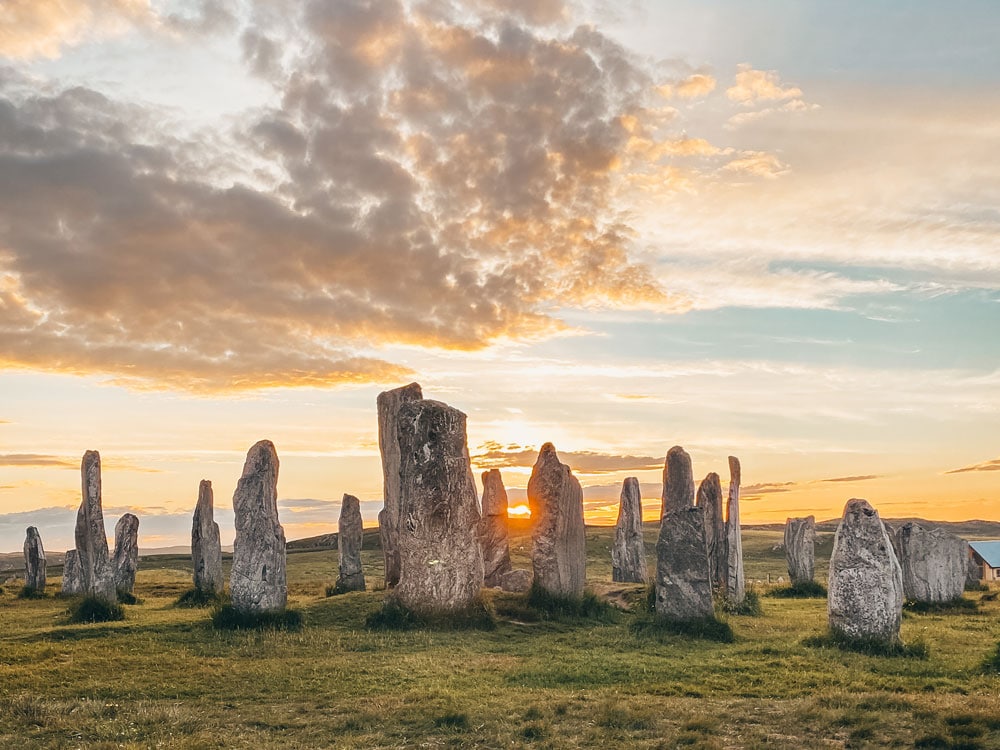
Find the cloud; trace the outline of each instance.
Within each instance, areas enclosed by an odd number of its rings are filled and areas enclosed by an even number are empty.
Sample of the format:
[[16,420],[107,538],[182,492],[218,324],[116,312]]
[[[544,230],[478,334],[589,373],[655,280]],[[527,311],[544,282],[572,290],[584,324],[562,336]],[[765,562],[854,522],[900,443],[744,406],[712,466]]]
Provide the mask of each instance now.
[[767,178],[775,178],[789,172],[789,168],[777,156],[771,153],[759,151],[744,151],[737,157],[726,163],[723,170]]
[[802,96],[802,90],[796,87],[783,85],[777,72],[757,70],[748,63],[741,63],[737,67],[734,85],[726,90],[726,94],[729,99],[744,106],[751,106],[761,101],[774,101],[798,98]]
[[865,481],[881,478],[880,475],[859,475],[857,476],[848,476],[819,480],[820,482],[827,483],[856,482]]
[[[583,474],[600,474],[618,472],[663,469],[664,459],[659,457],[622,455],[585,451],[558,451],[560,460],[576,472]],[[494,442],[488,442],[479,446],[479,452],[471,456],[472,465],[483,470],[516,467],[532,467],[538,456],[538,448],[515,445],[504,446]]]
[[716,88],[717,83],[714,77],[706,73],[694,73],[676,82],[661,85],[656,89],[664,98],[669,99],[677,97],[684,99],[692,99],[705,97]]
[[91,34],[103,35],[120,33],[133,25],[151,23],[155,17],[148,0],[5,0],[0,5],[0,56],[9,58],[58,57],[63,46],[75,44]]
[[954,474],[970,472],[983,472],[1000,471],[1000,459],[996,459],[944,472],[947,474]]
[[[280,18],[244,29],[246,64],[273,84],[279,107],[247,113],[237,131],[190,141],[163,115],[80,88],[42,94],[23,81],[0,89],[0,367],[103,375],[126,386],[207,392],[276,387],[401,382],[413,373],[378,354],[388,344],[474,351],[506,339],[531,340],[565,331],[559,310],[615,308],[684,312],[688,301],[670,293],[648,266],[633,259],[634,231],[619,200],[619,185],[672,168],[647,159],[717,154],[708,141],[665,133],[649,71],[618,44],[588,26],[563,33],[532,25],[552,23],[562,12],[560,4],[486,3],[488,12],[353,1],[309,2]],[[649,147],[630,150],[625,121],[638,122]],[[524,11],[510,16],[494,13],[499,7]]]
[[[80,470],[80,460],[58,456],[42,454],[0,454],[0,466],[15,467],[23,468],[28,467],[38,468],[43,467],[70,468]],[[113,471],[131,471],[145,473],[163,473],[158,469],[144,467],[126,459],[104,458],[102,462],[102,469]]]

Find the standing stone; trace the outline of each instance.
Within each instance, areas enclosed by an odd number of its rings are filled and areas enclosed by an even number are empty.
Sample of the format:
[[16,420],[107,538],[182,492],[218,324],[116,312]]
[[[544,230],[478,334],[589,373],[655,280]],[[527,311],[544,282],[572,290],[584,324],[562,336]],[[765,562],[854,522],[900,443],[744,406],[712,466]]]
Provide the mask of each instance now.
[[532,560],[534,583],[550,593],[558,596],[579,597],[584,593],[586,574],[586,545],[583,509],[582,487],[568,466],[561,463],[552,444],[546,442],[541,449],[528,482],[527,493],[532,525]]
[[379,531],[384,560],[385,582],[387,587],[394,587],[399,583],[401,575],[398,539],[400,518],[400,452],[398,438],[398,416],[400,408],[405,403],[423,398],[420,385],[414,382],[409,385],[380,393],[377,398],[378,433],[383,475],[383,490],[384,508],[378,515]]
[[23,551],[25,563],[25,590],[36,593],[44,593],[46,584],[46,559],[40,535],[37,528],[32,526],[27,528]]
[[964,590],[968,571],[967,541],[939,528],[929,530],[916,523],[907,522],[896,531],[897,550],[901,568],[904,597],[908,600],[930,603],[945,603],[959,598]]
[[77,516],[75,531],[76,548],[78,555],[84,594],[112,603],[117,603],[114,577],[104,525],[102,505],[100,454],[96,451],[87,451],[83,456],[81,468],[83,497]]
[[533,580],[531,571],[524,569],[512,569],[501,576],[500,588],[505,592],[522,593],[529,591]]
[[482,518],[479,531],[479,536],[484,562],[484,585],[488,587],[500,586],[503,575],[511,570],[511,563],[508,536],[508,500],[499,469],[493,469],[482,473],[483,492],[482,499]]
[[249,450],[241,477],[233,497],[236,530],[230,581],[230,589],[233,608],[245,613],[258,613],[280,611],[287,606],[286,549],[284,532],[278,518],[277,501],[277,485],[279,462],[274,445],[269,440],[261,440]]
[[365,580],[362,567],[361,554],[363,539],[363,521],[360,509],[360,502],[358,498],[344,493],[338,524],[338,578],[335,585],[335,592],[365,591]]
[[888,643],[898,642],[903,600],[902,572],[886,531],[877,512],[865,499],[850,499],[846,505],[842,519],[835,535],[829,573],[828,615],[830,627],[835,633],[855,639],[871,639]]
[[83,583],[79,557],[77,550],[73,549],[66,552],[64,560],[61,588],[61,594],[65,596],[77,596],[84,594],[84,587]]
[[787,518],[784,532],[784,545],[786,559],[790,580],[793,585],[815,581],[815,516],[809,516],[802,518]]
[[401,577],[394,594],[403,606],[414,611],[430,614],[453,613],[469,607],[480,594],[484,579],[483,559],[478,537],[480,515],[467,444],[465,414],[443,403],[430,400],[411,400],[401,405],[396,418],[397,422],[400,463],[399,545]]
[[692,464],[689,454],[680,446],[673,446],[666,455],[663,476],[663,484],[661,514],[661,519],[671,510],[692,507],[695,501],[695,489]]
[[683,507],[671,510],[663,517],[656,547],[657,553],[657,562],[655,592],[655,611],[658,618],[675,621],[688,621],[714,617],[713,589],[707,552],[704,509],[700,507]]
[[112,563],[114,579],[117,593],[133,594],[138,562],[138,536],[139,520],[134,514],[126,513],[118,521],[115,528],[115,548]]
[[196,507],[193,515],[191,543],[194,588],[203,593],[213,595],[221,594],[224,588],[220,531],[218,524],[214,520],[214,494],[211,481],[201,479]]
[[713,472],[707,475],[700,485],[697,494],[697,506],[704,509],[706,543],[713,588],[723,588],[725,579],[725,570],[727,563],[727,533],[723,510],[723,504],[721,482],[718,474]]
[[742,604],[746,595],[739,506],[741,477],[741,469],[738,457],[729,456],[730,480],[727,509],[726,534],[727,539],[726,550],[727,561],[725,575],[727,600],[734,605]]
[[640,484],[637,478],[629,477],[624,480],[621,492],[619,511],[615,529],[614,544],[612,548],[612,581],[619,582],[647,583],[647,571],[642,526],[642,514]]
[[981,585],[981,580],[983,572],[981,566],[975,559],[972,553],[971,546],[966,542],[967,569],[966,588],[971,590],[975,589]]

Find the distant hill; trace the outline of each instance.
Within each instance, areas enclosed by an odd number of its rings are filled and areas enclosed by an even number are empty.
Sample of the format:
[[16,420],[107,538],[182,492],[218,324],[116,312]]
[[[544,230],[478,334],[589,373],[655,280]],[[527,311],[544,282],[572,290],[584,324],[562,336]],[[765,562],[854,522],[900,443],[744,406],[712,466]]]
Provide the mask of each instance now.
[[[898,527],[912,521],[928,528],[943,528],[958,536],[968,539],[1000,539],[1000,521],[970,520],[956,522],[936,521],[910,517],[911,518],[885,518],[884,522],[894,527]],[[785,523],[773,523],[771,524],[745,524],[741,527],[748,530],[775,531],[782,531]],[[836,518],[816,522],[817,531],[834,533],[841,519]]]

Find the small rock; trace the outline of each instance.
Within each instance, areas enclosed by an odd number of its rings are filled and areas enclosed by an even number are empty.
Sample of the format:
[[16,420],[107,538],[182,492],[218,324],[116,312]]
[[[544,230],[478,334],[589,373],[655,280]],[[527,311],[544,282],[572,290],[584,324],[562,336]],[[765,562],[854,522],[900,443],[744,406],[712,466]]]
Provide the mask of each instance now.
[[501,589],[506,592],[522,593],[530,590],[533,580],[531,571],[524,569],[513,569],[501,575],[500,585]]

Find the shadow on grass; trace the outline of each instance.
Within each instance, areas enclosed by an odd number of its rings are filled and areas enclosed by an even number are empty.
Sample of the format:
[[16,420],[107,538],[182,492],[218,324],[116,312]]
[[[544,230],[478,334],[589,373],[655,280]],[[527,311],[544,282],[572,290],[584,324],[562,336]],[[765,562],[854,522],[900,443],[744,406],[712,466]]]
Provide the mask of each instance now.
[[181,608],[202,608],[212,606],[221,606],[229,601],[224,595],[196,588],[191,588],[184,592],[178,597],[173,606]]
[[124,610],[121,604],[108,602],[95,596],[88,596],[74,602],[69,609],[69,622],[74,624],[81,623],[99,623],[125,620]]
[[119,590],[117,593],[119,603],[125,605],[137,605],[142,603],[142,600],[137,597],[132,593],[127,591]]
[[856,638],[830,630],[823,634],[805,638],[802,642],[806,647],[825,648],[836,648],[840,650],[853,652],[871,656],[884,657],[897,657],[919,659],[927,659],[930,654],[929,646],[921,640],[911,644],[905,644],[898,640],[890,641],[873,638]]
[[326,597],[330,597],[337,596],[358,591],[365,591],[367,588],[353,588],[344,586],[342,582],[338,580],[337,582],[326,586],[324,592]]
[[39,589],[34,587],[25,586],[20,589],[17,595],[18,599],[34,600],[47,598],[47,595],[43,589]]
[[797,582],[785,587],[773,589],[767,593],[767,596],[778,598],[827,598],[827,589],[817,582],[811,580]]
[[365,627],[370,630],[383,631],[402,631],[420,629],[447,630],[494,630],[496,626],[495,614],[486,601],[480,597],[464,609],[452,612],[418,612],[402,605],[395,596],[390,596],[383,603],[381,607],[368,615],[365,621]]
[[651,638],[657,640],[672,636],[680,636],[723,643],[732,643],[736,640],[734,632],[728,623],[713,616],[688,620],[671,620],[647,615],[633,622],[630,627],[631,631],[640,638]]
[[982,664],[982,671],[987,674],[991,674],[1000,675],[1000,643],[999,641],[996,647],[987,657]]
[[972,600],[959,597],[950,601],[937,603],[918,601],[908,601],[903,604],[904,611],[915,614],[960,614],[978,611],[978,603]]
[[304,619],[302,613],[293,609],[255,613],[242,611],[230,604],[223,604],[212,611],[212,626],[218,630],[274,630],[297,631],[302,628]]

